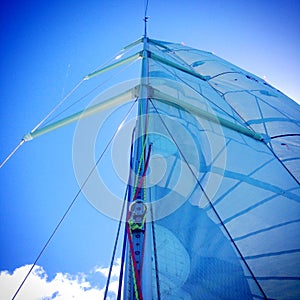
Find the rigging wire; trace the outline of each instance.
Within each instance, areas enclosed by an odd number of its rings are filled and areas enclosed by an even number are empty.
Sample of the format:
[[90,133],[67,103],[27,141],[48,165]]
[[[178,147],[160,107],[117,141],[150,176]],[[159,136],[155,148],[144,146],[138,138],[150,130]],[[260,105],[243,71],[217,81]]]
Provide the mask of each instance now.
[[172,140],[176,146],[180,154],[195,180],[196,180],[197,184],[200,188],[213,211],[226,233],[233,245],[235,249],[245,265],[251,276],[255,282],[258,287],[264,298],[264,299],[268,299],[263,289],[259,283],[251,269],[235,242],[221,218],[204,189],[198,178],[190,165],[181,149],[175,139],[173,135],[169,129],[167,125],[161,116],[161,115],[151,99],[149,99],[153,107],[160,119],[164,127],[168,133]]
[[0,165],[0,168],[2,168],[6,163],[16,152],[24,143],[25,141],[26,140],[22,139],[12,152],[8,155]]
[[[83,78],[81,81],[77,83],[77,84],[61,101],[53,107],[51,111],[29,132],[31,133],[35,132],[56,110],[75,92],[84,81]],[[5,160],[1,163],[0,168],[2,168],[7,161],[13,156],[20,147],[24,144],[25,140],[23,139],[22,139],[15,149],[7,156]]]
[[64,96],[65,92],[65,88],[70,72],[71,68],[71,64],[68,64],[65,77],[64,79],[61,95],[61,100]]
[[[55,105],[49,113],[32,129],[30,133],[32,133],[36,131],[54,112],[73,94],[79,87],[84,81],[83,78],[82,80],[78,82],[75,86],[59,103]],[[7,156],[5,160],[1,163],[0,168],[11,158],[20,147],[24,144],[25,140],[23,139],[22,139],[16,148]]]
[[123,240],[122,256],[121,260],[120,269],[119,280],[118,289],[117,300],[121,300],[121,293],[123,280],[124,266],[125,262],[125,258],[127,246],[127,240],[126,229],[126,225],[125,228]]
[[26,281],[39,260],[51,241],[64,220],[75,203],[80,194],[90,178],[96,169],[97,166],[101,160],[111,144],[117,135],[124,125],[127,119],[131,113],[136,103],[138,98],[136,98],[122,121],[118,127],[115,131],[111,138],[108,142],[106,146],[93,167],[80,187],[77,193],[70,204],[58,223],[42,249],[35,260],[30,269],[19,286],[12,299],[13,300],[15,299],[22,287]]
[[123,201],[123,203],[121,211],[120,218],[116,235],[112,256],[110,264],[109,271],[105,288],[104,296],[103,299],[105,300],[107,296],[110,281],[113,265],[115,258],[116,252],[119,239],[122,222],[123,217],[127,201],[126,200],[128,193],[129,188],[127,184],[127,186]]
[[[79,83],[64,97],[44,119],[44,121],[42,120],[31,132],[35,131],[37,129],[59,108],[63,102],[73,94],[83,82],[84,81],[86,81],[84,76]],[[121,49],[104,63],[99,65],[93,69],[90,73],[92,73],[101,68],[111,63],[113,60],[118,59],[129,51],[131,50],[129,48],[126,52],[124,49]],[[62,112],[46,123],[47,124],[52,120],[59,116],[62,113],[70,107],[72,106],[86,97],[95,90],[103,84],[110,80],[116,76],[124,70],[123,70],[116,74],[115,74],[109,78],[101,84],[97,86],[74,103],[69,106]]]
[[[126,204],[129,202],[130,193],[129,184],[127,184],[127,186],[123,201],[123,203],[118,226],[116,237],[111,260],[109,271],[107,280],[103,299],[105,300],[107,296],[110,280],[114,259],[115,261],[115,256],[117,245],[119,238],[122,221],[125,209]],[[125,228],[123,245],[122,256],[122,260],[121,264],[119,280],[118,295],[118,299],[120,299],[121,295],[121,289],[123,273],[123,267],[125,259],[126,242],[127,240],[126,232],[126,228]],[[133,149],[133,142],[135,129],[133,129],[132,137],[131,150],[131,155],[132,157]],[[130,165],[129,172],[129,181],[127,182],[131,182],[131,167]]]
[[[118,289],[117,300],[121,300],[121,294],[123,279],[124,268],[126,251],[127,247],[127,241],[126,228],[126,224],[125,226],[124,235],[123,239],[123,243],[122,252],[120,269],[119,280]],[[132,133],[131,141],[130,158],[128,181],[129,185],[132,181],[132,161],[131,159],[133,155],[134,138],[135,134],[135,130],[136,128],[134,126]],[[129,202],[131,198],[131,190],[130,188],[126,191],[128,191],[127,196],[127,202]],[[128,184],[127,187],[129,186]]]
[[95,87],[82,96],[78,99],[72,103],[59,113],[52,118],[47,121],[44,125],[46,125],[52,122],[69,109],[87,97],[99,88],[105,84],[125,71],[137,61],[138,59],[135,60],[125,66],[125,68],[124,68],[115,74],[103,81]]
[[31,133],[35,132],[54,112],[72,95],[80,86],[84,81],[84,79],[81,79],[69,93],[56,105],[53,108],[36,126],[31,130]]
[[[83,96],[80,98],[74,103],[70,105],[60,113],[51,119],[49,121],[49,119],[55,112],[60,107],[61,107],[64,102],[74,94],[74,93],[82,84],[85,81],[84,78],[79,81],[66,96],[63,97],[52,109],[30,132],[31,133],[35,132],[36,130],[44,124],[45,125],[47,124],[56,118],[68,109],[86,97],[102,85],[113,78],[115,77],[113,76],[109,78],[101,84],[97,86],[88,93]],[[118,59],[129,51],[130,51],[130,49],[126,49],[124,48],[119,51],[112,57],[104,63],[96,67],[92,72],[107,65],[115,59]],[[0,170],[7,162],[16,152],[24,143],[25,141],[26,140],[22,139],[12,152],[6,157],[0,165]],[[113,75],[117,76],[120,73],[127,69],[125,68],[118,73]],[[131,66],[134,62],[133,62],[127,67]]]

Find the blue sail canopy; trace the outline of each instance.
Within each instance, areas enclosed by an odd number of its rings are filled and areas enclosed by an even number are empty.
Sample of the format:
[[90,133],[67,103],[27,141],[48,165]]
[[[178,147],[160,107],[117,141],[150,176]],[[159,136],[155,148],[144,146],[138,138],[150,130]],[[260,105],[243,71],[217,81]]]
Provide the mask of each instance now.
[[178,44],[150,40],[149,71],[149,93],[148,140],[153,149],[147,183],[150,189],[149,205],[153,206],[153,214],[147,218],[155,223],[151,233],[156,242],[153,246],[152,273],[153,279],[152,298],[167,299],[296,299],[300,297],[300,240],[299,235],[300,207],[299,168],[297,162],[300,156],[299,131],[300,110],[297,104],[261,79],[207,52],[197,50]]

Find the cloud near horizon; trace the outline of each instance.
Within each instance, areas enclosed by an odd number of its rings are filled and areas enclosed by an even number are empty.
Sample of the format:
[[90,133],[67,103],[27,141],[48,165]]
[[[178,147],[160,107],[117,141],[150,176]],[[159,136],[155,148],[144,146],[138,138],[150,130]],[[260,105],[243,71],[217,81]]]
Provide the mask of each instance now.
[[[48,275],[42,266],[36,265],[15,299],[18,300],[80,300],[96,300],[103,299],[105,287],[100,288],[92,284],[89,280],[87,274],[81,273],[74,275],[66,273],[56,273],[52,280],[48,280]],[[11,274],[6,270],[0,272],[0,280],[1,300],[7,300],[11,299],[32,265],[25,265],[15,269]],[[116,299],[118,287],[118,276],[120,268],[120,261],[119,258],[113,267],[109,291],[107,299]],[[91,273],[94,275],[98,272],[107,278],[108,274],[108,268],[96,267]]]

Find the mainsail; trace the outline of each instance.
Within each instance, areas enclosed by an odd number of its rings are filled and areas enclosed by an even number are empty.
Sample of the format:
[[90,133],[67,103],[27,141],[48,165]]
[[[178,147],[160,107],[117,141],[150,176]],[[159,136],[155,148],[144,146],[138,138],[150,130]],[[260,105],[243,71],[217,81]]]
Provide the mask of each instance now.
[[161,299],[251,299],[255,298],[282,299],[297,299],[300,291],[299,260],[300,241],[299,236],[299,139],[300,111],[298,105],[261,79],[209,53],[176,44],[150,40],[150,84],[152,93],[149,97],[149,141],[153,146],[153,168],[165,164],[165,175],[156,178],[154,169],[150,177],[151,195],[154,208],[155,229],[157,260],[153,268],[160,281]]
[[[131,291],[129,298],[164,299],[297,299],[300,293],[299,260],[300,243],[299,234],[299,158],[300,110],[297,104],[261,79],[209,53],[178,44],[164,42],[149,39],[143,57],[147,59],[149,72],[146,86],[140,86],[147,90],[147,97],[141,97],[147,107],[146,115],[139,115],[145,129],[141,136],[144,142],[135,146],[144,148],[145,152],[134,158],[134,162],[146,161],[146,152],[151,150],[150,166],[145,177],[145,196],[139,197],[149,208],[144,228],[131,231],[129,235],[136,235],[135,242],[139,245],[137,250],[129,250],[130,279],[134,284],[124,288]],[[149,266],[140,261],[151,252],[151,279],[149,280]],[[133,168],[137,177],[143,178],[137,164]],[[145,230],[149,242],[139,239]],[[142,266],[134,273],[137,260]],[[146,244],[151,250],[144,249]]]
[[[142,46],[142,50],[130,55],[109,66],[96,71],[85,77],[85,81],[129,62],[142,61],[142,79],[120,93],[70,117],[37,129],[24,136],[22,143],[52,130],[125,102],[138,101],[138,116],[134,132],[127,139],[132,139],[131,164],[126,201],[119,204],[120,212],[123,205],[127,209],[121,218],[124,224],[124,247],[118,299],[205,299],[300,299],[300,238],[299,234],[300,208],[299,170],[300,147],[300,106],[260,78],[208,52],[197,50],[184,45],[155,40],[145,37],[129,45],[126,49]],[[108,199],[100,199],[103,203]]]

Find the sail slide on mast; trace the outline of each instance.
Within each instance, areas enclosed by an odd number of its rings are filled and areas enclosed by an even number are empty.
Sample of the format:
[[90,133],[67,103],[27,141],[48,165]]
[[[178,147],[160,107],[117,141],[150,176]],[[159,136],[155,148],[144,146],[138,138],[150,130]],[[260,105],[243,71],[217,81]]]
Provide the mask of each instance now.
[[[300,167],[300,109],[298,104],[260,78],[210,53],[179,44],[155,40],[144,37],[124,48],[124,58],[87,75],[83,82],[88,82],[102,76],[104,72],[138,61],[143,66],[141,79],[124,85],[125,88],[84,110],[50,124],[46,124],[25,136],[23,140],[27,141],[78,120],[82,120],[105,109],[110,109],[129,101],[138,101],[134,130],[126,140],[132,140],[126,204],[127,212],[121,217],[124,227],[124,242],[118,299],[238,299],[300,299]],[[112,206],[107,199],[100,199],[105,202],[104,214],[116,219],[121,214],[110,215]],[[88,190],[84,194],[89,199]]]

